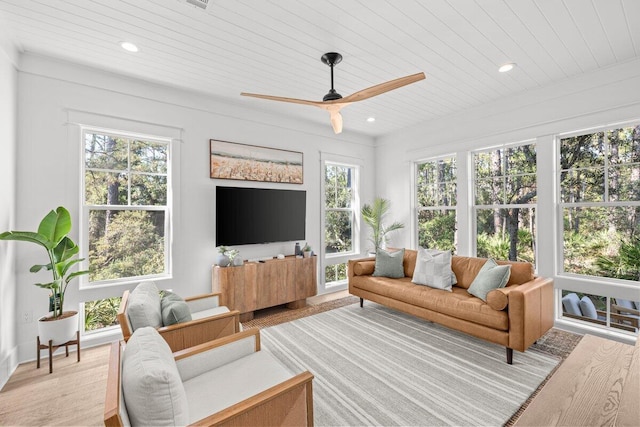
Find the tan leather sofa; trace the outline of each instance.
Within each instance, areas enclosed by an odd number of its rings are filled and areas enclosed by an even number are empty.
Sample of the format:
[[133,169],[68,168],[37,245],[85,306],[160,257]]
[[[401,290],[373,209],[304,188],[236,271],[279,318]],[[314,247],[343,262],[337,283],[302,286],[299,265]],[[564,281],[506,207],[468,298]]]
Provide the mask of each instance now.
[[349,260],[348,269],[349,293],[359,297],[361,308],[365,299],[506,347],[507,363],[512,364],[514,350],[523,352],[554,325],[553,280],[548,278],[535,277],[532,264],[524,262],[496,261],[500,264],[511,264],[511,274],[506,287],[489,291],[486,302],[466,292],[487,258],[453,256],[451,265],[458,281],[450,292],[411,283],[418,251],[406,249],[403,262],[405,277],[396,279],[372,276],[375,265],[375,258]]

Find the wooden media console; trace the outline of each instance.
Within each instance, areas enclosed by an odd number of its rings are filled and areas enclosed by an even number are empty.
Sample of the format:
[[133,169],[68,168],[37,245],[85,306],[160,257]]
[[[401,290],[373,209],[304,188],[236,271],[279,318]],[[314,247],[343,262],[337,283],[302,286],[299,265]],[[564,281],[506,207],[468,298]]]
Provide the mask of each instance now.
[[212,292],[221,292],[220,304],[226,306],[231,310],[237,310],[241,312],[240,321],[246,321],[251,320],[255,310],[286,304],[288,308],[300,308],[306,306],[306,298],[317,295],[317,257],[299,258],[292,256],[288,256],[283,259],[273,259],[257,262],[245,262],[242,266],[228,267],[212,266]]

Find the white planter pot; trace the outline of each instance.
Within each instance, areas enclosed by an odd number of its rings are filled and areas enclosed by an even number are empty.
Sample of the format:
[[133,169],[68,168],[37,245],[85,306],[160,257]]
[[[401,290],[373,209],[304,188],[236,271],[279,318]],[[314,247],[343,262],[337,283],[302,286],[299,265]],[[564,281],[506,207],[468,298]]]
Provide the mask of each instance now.
[[41,344],[46,345],[48,344],[49,340],[53,340],[53,345],[58,345],[63,344],[75,338],[79,327],[78,321],[79,315],[76,311],[75,314],[71,316],[58,320],[42,321],[46,316],[38,319],[38,334]]

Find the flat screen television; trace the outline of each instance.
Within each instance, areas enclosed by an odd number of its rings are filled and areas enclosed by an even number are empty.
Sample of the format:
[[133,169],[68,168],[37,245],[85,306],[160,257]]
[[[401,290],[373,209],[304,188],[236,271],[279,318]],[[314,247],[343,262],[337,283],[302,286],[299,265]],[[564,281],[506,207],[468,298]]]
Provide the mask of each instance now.
[[306,191],[296,190],[266,189],[216,186],[216,246],[227,246],[305,240],[306,210]]

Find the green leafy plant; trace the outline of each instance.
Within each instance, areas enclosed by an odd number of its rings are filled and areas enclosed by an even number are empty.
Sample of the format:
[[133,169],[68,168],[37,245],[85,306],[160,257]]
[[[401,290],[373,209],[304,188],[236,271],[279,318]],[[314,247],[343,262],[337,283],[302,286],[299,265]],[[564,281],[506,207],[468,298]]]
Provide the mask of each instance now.
[[312,247],[309,244],[305,243],[305,244],[302,250],[304,251],[302,252],[310,252],[312,251]]
[[390,209],[390,203],[387,199],[376,197],[371,205],[366,204],[362,207],[361,212],[364,222],[372,228],[372,236],[369,240],[373,243],[376,252],[381,248],[383,244],[388,242],[388,233],[404,228],[404,224],[400,222],[394,222],[388,226],[384,226],[383,223]]
[[52,281],[48,283],[35,283],[39,287],[50,290],[53,297],[53,319],[61,316],[63,312],[64,296],[70,281],[78,276],[88,274],[87,270],[71,272],[72,267],[83,260],[83,258],[74,258],[79,251],[79,247],[68,237],[71,227],[71,217],[67,209],[61,206],[55,210],[51,210],[40,222],[37,232],[23,231],[8,231],[0,234],[0,240],[10,240],[30,242],[39,245],[45,249],[49,258],[49,264],[36,264],[29,269],[33,273],[40,272],[43,268],[52,272]]

